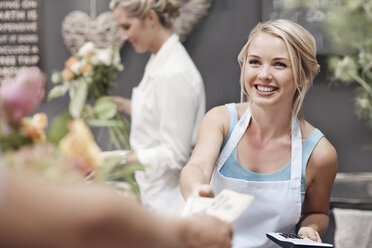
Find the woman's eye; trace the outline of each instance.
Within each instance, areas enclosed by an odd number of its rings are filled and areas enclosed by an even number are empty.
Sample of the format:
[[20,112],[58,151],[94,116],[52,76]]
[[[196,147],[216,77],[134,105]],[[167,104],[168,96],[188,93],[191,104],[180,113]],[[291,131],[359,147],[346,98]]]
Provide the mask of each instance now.
[[129,30],[130,26],[131,25],[123,25],[120,27],[124,30]]
[[287,67],[287,65],[281,62],[277,62],[276,61],[275,66],[277,66],[285,68]]
[[255,65],[259,64],[259,61],[257,60],[249,60],[249,64],[251,64]]

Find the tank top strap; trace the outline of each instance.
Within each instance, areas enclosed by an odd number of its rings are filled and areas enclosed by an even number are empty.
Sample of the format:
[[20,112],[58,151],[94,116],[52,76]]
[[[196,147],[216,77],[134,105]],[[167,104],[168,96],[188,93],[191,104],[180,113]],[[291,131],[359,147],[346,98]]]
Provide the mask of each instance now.
[[324,135],[320,130],[316,128],[313,131],[304,143],[303,148],[303,165],[306,165],[309,158],[315,147],[321,138],[325,136]]
[[229,103],[224,105],[228,108],[230,116],[230,120],[228,133],[221,146],[221,150],[222,150],[229,139],[233,130],[237,124],[238,122],[238,117],[236,108],[236,104],[234,103]]
[[230,103],[225,105],[227,106],[227,107],[229,111],[230,115],[230,123],[229,132],[232,131],[232,130],[236,125],[238,121],[238,117],[236,108],[236,104],[234,103]]

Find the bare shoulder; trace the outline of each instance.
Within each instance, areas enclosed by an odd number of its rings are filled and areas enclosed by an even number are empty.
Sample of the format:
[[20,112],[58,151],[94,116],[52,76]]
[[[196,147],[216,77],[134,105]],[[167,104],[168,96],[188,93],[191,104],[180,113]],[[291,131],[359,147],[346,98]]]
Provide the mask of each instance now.
[[[326,171],[334,175],[337,171],[338,163],[338,158],[336,149],[326,137],[322,137],[314,149],[310,157],[308,167],[315,173],[319,172],[319,170]],[[303,132],[307,138],[310,134],[315,128],[310,124],[307,121]]]
[[203,120],[203,121],[202,125],[208,129],[210,129],[214,127],[216,127],[222,130],[224,134],[228,132],[230,120],[230,114],[228,108],[224,105],[220,105],[222,106],[218,106],[214,107],[207,112]]
[[204,118],[204,119],[208,119],[206,120],[211,121],[219,123],[229,121],[230,116],[228,108],[224,105],[220,105],[222,106],[217,106],[210,109],[206,114]]
[[315,148],[312,154],[312,162],[317,165],[320,166],[330,166],[332,165],[337,167],[337,160],[338,162],[337,156],[337,152],[335,148],[329,141],[326,137],[322,137]]
[[[210,130],[214,128],[217,128],[223,132],[224,139],[227,135],[230,127],[230,113],[228,107],[225,105],[220,105],[222,106],[218,106],[214,107],[207,112],[203,120],[202,127],[206,129]],[[238,116],[238,120],[243,115],[248,105],[248,103],[236,103],[235,105]]]

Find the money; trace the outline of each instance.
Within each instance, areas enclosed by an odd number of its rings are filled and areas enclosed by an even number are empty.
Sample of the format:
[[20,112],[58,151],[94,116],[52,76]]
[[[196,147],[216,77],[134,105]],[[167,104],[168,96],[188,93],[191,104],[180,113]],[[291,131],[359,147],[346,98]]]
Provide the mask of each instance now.
[[187,201],[181,216],[185,217],[197,213],[202,213],[216,217],[221,219],[230,223],[234,222],[244,211],[251,203],[255,197],[248,194],[241,193],[231,190],[225,189],[219,193],[216,197],[212,198],[195,196],[190,196]]

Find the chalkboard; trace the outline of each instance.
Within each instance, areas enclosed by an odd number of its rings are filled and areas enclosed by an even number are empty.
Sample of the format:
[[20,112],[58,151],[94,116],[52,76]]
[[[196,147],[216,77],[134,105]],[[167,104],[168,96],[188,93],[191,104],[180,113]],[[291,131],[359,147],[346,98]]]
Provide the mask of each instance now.
[[42,7],[42,0],[1,0],[0,3],[0,79],[14,75],[21,67],[38,67],[42,69],[43,65],[42,58],[42,41],[41,37]]
[[318,1],[319,9],[307,9],[300,5],[298,0],[292,1],[292,6],[291,10],[284,8],[283,0],[262,0],[262,18],[264,21],[282,18],[289,19],[301,25],[309,31],[314,37],[316,41],[317,45],[317,50],[318,54],[327,54],[334,53],[338,52],[331,37],[328,32],[323,20],[324,20],[324,13],[321,11],[322,7],[332,2],[338,2],[338,0],[326,0]]

